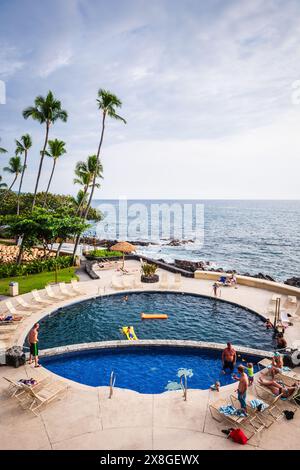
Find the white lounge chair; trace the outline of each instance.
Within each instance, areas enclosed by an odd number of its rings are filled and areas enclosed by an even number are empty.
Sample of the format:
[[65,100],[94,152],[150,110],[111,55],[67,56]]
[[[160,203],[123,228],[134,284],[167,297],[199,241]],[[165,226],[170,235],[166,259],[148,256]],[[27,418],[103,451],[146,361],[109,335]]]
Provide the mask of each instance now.
[[32,292],[33,300],[40,304],[47,305],[52,305],[53,302],[50,301],[44,298],[41,298],[37,290],[35,288]]
[[287,314],[288,313],[284,310],[281,310],[280,315],[280,321],[282,325],[282,326],[286,327],[291,325],[291,321]]
[[116,290],[120,290],[124,289],[123,278],[121,279],[117,279],[114,277],[112,277],[112,281],[111,284],[112,288]]
[[59,287],[61,294],[67,297],[76,297],[74,296],[78,295],[75,291],[71,291],[69,290],[64,282],[60,282],[62,283],[59,283]]
[[18,325],[12,322],[10,323],[9,324],[4,322],[0,322],[0,339],[2,338],[2,334],[3,334],[14,331],[17,329]]
[[159,287],[163,289],[167,289],[169,288],[168,277],[167,273],[166,272],[162,272],[161,276],[160,281]]
[[174,289],[179,289],[181,286],[181,275],[180,273],[176,273],[174,276],[174,282],[169,286]]
[[19,382],[8,378],[3,376],[3,379],[9,383],[9,386],[6,392],[7,392],[8,395],[12,397],[17,395],[18,394],[23,393],[24,390],[22,384],[23,386],[23,384]]
[[18,297],[18,295],[15,299],[18,304],[22,307],[26,309],[32,310],[36,310],[40,308],[39,306],[32,304],[27,303],[27,301],[25,301],[23,297]]
[[71,282],[71,287],[73,288],[74,292],[75,292],[79,295],[86,295],[86,291],[85,293],[82,289],[81,290],[78,284],[78,281],[74,279],[72,279]]
[[19,315],[30,316],[31,314],[31,312],[21,311],[19,310],[18,312],[16,309],[12,304],[10,301],[4,302],[7,309],[11,315]]
[[50,285],[46,286],[45,287],[46,293],[50,299],[57,301],[65,300],[66,297],[58,294],[54,293]]

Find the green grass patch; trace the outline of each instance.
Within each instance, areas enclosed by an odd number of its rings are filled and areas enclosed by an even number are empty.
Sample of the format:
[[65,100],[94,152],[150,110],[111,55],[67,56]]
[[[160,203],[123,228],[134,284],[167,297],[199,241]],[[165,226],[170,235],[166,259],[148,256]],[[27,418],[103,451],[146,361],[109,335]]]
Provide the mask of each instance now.
[[[0,294],[5,295],[9,295],[9,283],[13,281],[19,283],[19,293],[24,294],[33,290],[34,289],[43,289],[47,284],[51,282],[55,282],[55,272],[44,272],[25,276],[19,276],[1,279],[0,280]],[[65,269],[58,270],[58,274],[57,278],[58,282],[70,282],[71,279],[78,278],[75,274],[75,267],[63,268]]]
[[113,251],[105,249],[97,249],[88,253],[89,256],[97,257],[102,258],[121,257],[124,255],[119,251]]

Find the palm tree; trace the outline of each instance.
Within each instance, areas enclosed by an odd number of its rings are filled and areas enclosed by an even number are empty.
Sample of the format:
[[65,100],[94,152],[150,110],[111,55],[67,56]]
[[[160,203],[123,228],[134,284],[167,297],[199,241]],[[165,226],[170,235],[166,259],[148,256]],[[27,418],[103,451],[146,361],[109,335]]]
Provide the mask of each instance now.
[[[87,194],[83,191],[85,190],[80,189],[77,194],[75,198],[74,197],[74,202],[77,207],[77,214],[80,214],[81,210],[81,208],[84,208],[87,202]],[[1,188],[1,184],[0,186]]]
[[[111,118],[116,120],[120,120],[126,124],[126,120],[122,117],[116,113],[116,108],[121,108],[122,104],[121,100],[115,95],[109,91],[102,89],[98,89],[98,97],[97,101],[98,105],[98,109],[102,111],[102,128],[98,148],[97,155],[97,161],[99,164],[100,158],[100,153],[103,141],[104,135],[106,118],[107,116]],[[84,213],[84,217],[86,218],[89,208],[91,204],[94,192],[96,185],[96,181],[97,175],[95,174],[93,179],[93,183],[92,188],[89,199],[86,209]]]
[[46,97],[40,96],[36,97],[34,102],[34,106],[30,106],[23,111],[23,117],[27,119],[31,117],[36,120],[41,124],[45,124],[45,130],[46,128],[44,144],[41,154],[39,166],[32,205],[32,210],[35,204],[37,192],[42,169],[43,162],[47,146],[50,126],[58,120],[65,122],[67,121],[68,115],[66,111],[61,108],[61,102],[54,97],[53,93],[49,91]]
[[3,170],[9,173],[14,175],[13,181],[12,182],[10,186],[6,192],[4,196],[5,197],[12,188],[14,185],[20,173],[22,173],[23,167],[21,163],[21,159],[19,156],[15,156],[9,159],[9,166],[3,168]]
[[20,141],[16,140],[15,139],[16,145],[16,155],[20,155],[24,154],[24,163],[20,181],[18,194],[17,205],[17,215],[19,215],[20,207],[20,197],[23,181],[25,171],[27,167],[27,162],[28,150],[31,148],[32,144],[32,140],[30,134],[26,134],[21,137]]
[[[96,173],[96,178],[102,178],[103,168],[100,160],[97,164],[97,155],[92,155],[87,158],[86,162],[80,161],[76,164],[75,173],[76,178],[73,179],[74,184],[80,184],[83,188],[83,192],[81,204],[78,205],[77,214],[81,216],[84,211],[85,213],[85,207],[83,210],[83,206],[86,206],[88,193],[88,189],[93,185],[94,176]],[[101,187],[97,182],[96,187]]]
[[1,175],[0,176],[0,189],[3,188],[3,189],[7,188],[7,184],[5,183],[1,183],[2,179],[3,179]]
[[[98,165],[100,161],[100,153],[103,141],[104,135],[106,118],[107,116],[111,118],[116,120],[120,120],[126,124],[126,120],[122,117],[116,113],[116,108],[120,108],[122,104],[121,100],[115,95],[109,91],[102,89],[98,89],[98,97],[97,101],[98,105],[98,109],[102,111],[102,126],[99,144],[96,156]],[[87,216],[92,200],[96,184],[97,175],[95,173],[93,178],[92,187],[87,205],[83,213],[83,219],[85,220]],[[76,253],[80,238],[80,234],[76,238],[73,254],[73,260],[75,260]]]
[[66,153],[66,151],[65,147],[66,143],[57,139],[53,140],[49,140],[48,144],[49,150],[50,151],[45,151],[45,155],[53,159],[53,164],[52,169],[49,180],[45,195],[44,205],[45,207],[46,203],[47,197],[52,180],[56,165],[57,161],[59,157]]

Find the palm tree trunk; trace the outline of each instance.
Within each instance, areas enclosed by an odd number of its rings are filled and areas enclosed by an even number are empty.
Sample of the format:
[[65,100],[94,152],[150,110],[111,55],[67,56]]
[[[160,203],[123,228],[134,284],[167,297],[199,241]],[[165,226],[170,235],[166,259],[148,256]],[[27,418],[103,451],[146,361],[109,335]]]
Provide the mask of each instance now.
[[46,205],[47,197],[52,180],[56,165],[57,160],[55,157],[53,160],[53,165],[50,177],[46,191],[44,203],[44,208]]
[[4,201],[6,197],[9,193],[10,189],[11,190],[15,183],[18,176],[18,175],[17,173],[13,180],[12,184],[10,186],[6,191],[3,196],[1,200]]
[[38,173],[35,188],[33,200],[32,205],[31,211],[34,208],[36,200],[36,196],[38,188],[40,178],[41,174],[42,167],[46,149],[48,141],[49,129],[50,124],[47,120],[46,127],[46,131],[44,144],[43,149],[41,153],[41,155]]
[[26,169],[27,155],[27,150],[25,150],[25,156],[23,168],[22,172],[21,177],[19,188],[18,194],[17,205],[17,215],[19,215],[20,209],[20,197],[21,191],[23,180],[24,174]]
[[[95,170],[95,175],[94,173],[92,188],[87,206],[84,212],[83,213],[83,220],[86,220],[93,196],[96,182],[96,174],[97,172]],[[102,126],[101,135],[98,148],[97,155],[97,166],[99,163],[99,158],[102,145],[104,136],[105,126],[105,122],[106,114],[104,110],[102,120]],[[79,244],[80,238],[80,234],[76,236],[75,244],[73,254],[73,262],[74,264],[77,249]]]

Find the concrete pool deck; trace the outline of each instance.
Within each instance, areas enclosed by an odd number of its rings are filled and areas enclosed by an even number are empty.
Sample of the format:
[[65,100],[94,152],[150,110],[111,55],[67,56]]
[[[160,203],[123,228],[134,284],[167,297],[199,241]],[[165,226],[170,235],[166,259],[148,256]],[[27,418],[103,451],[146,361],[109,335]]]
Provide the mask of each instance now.
[[[3,376],[14,379],[27,378],[39,378],[52,374],[44,368],[36,369],[27,364],[17,369],[1,365],[0,384],[0,449],[175,449],[300,449],[300,409],[295,415],[294,420],[288,421],[284,418],[250,440],[246,446],[240,446],[228,440],[221,430],[230,427],[225,423],[221,424],[211,418],[208,405],[221,397],[228,397],[236,388],[236,384],[223,387],[219,393],[206,390],[188,390],[188,398],[186,402],[182,399],[182,392],[168,392],[158,395],[143,395],[132,391],[115,388],[113,398],[108,399],[109,391],[108,387],[93,388],[62,379],[69,384],[67,396],[50,404],[36,417],[27,411],[23,411],[13,398],[8,398],[6,394],[7,386]],[[274,291],[241,285],[236,288],[222,288],[222,299],[239,304],[264,316],[271,316],[268,311]],[[64,300],[46,308],[40,309],[29,317],[2,343],[3,348],[13,344],[23,344],[26,335],[32,324],[51,312],[76,300]],[[86,291],[87,295],[78,296],[76,302],[98,295],[117,293],[111,286],[111,276],[116,274],[112,269],[100,273],[102,279],[80,283],[80,287]],[[204,279],[182,278],[182,285],[179,291],[211,296],[212,292],[212,281]],[[293,319],[293,326],[288,327],[286,333],[288,344],[300,339],[299,307]],[[139,262],[127,261],[127,268],[139,271]],[[147,285],[143,290],[158,290],[156,285]],[[279,404],[284,409],[290,407],[285,401]],[[287,295],[281,294],[283,306],[287,299]],[[23,297],[27,300],[31,296],[27,294]],[[169,278],[173,280],[173,275],[169,273]]]

